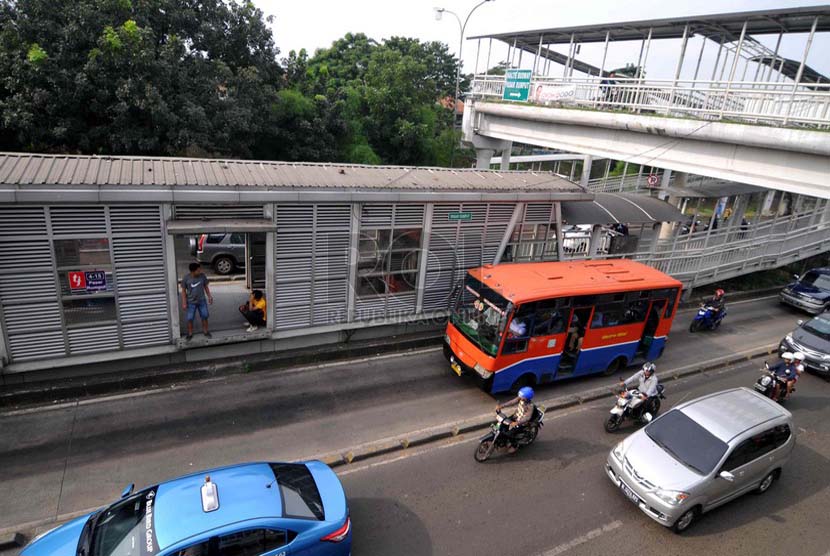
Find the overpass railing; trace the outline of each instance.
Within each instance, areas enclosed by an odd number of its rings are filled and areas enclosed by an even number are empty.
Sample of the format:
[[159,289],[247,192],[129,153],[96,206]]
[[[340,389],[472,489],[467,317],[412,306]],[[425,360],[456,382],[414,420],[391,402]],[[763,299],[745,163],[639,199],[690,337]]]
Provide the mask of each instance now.
[[[675,232],[670,238],[656,240],[656,230],[650,237],[639,237],[633,250],[626,252],[614,251],[612,235],[603,235],[594,258],[631,258],[652,266],[683,281],[687,287],[694,287],[760,270],[779,267],[830,250],[830,221],[827,202],[820,202],[812,209],[801,214],[775,218],[758,223],[742,226],[737,224],[723,229],[682,234],[680,224],[676,225]],[[564,243],[566,257],[577,259],[588,256],[590,232],[585,231],[582,237],[566,236]]]
[[[830,83],[810,84],[812,88],[794,87],[793,83],[726,81],[660,80],[655,79],[578,77],[561,78],[536,75],[531,81],[529,103],[554,106],[568,106],[680,117],[817,128],[830,128]],[[505,81],[503,76],[475,76],[469,95],[474,98],[499,99],[503,97]]]

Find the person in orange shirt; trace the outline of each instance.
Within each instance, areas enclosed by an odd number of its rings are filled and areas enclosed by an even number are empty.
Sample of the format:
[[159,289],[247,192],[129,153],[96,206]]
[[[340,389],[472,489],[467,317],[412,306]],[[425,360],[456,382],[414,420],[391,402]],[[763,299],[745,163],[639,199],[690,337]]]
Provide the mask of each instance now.
[[266,326],[267,312],[267,304],[265,299],[261,290],[253,290],[249,298],[248,302],[239,307],[239,311],[245,318],[249,324],[246,330],[248,332],[252,332],[256,330],[260,327]]

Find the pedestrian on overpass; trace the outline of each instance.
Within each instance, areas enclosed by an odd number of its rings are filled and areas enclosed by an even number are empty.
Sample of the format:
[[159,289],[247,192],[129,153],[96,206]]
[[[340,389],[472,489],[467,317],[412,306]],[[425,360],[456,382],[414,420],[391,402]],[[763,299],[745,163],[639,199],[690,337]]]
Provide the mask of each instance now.
[[204,335],[208,338],[213,337],[209,331],[209,317],[208,304],[213,304],[213,298],[209,286],[209,278],[202,272],[200,263],[194,262],[189,264],[189,273],[184,276],[181,281],[181,293],[182,309],[186,312],[187,328],[186,340],[191,341],[193,334],[193,322],[198,309]]

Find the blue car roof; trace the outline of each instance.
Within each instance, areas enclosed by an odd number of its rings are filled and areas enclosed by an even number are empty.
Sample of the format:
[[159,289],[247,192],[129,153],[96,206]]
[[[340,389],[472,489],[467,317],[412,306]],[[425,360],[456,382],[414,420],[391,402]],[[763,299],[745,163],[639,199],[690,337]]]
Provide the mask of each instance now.
[[[161,550],[194,536],[226,525],[244,520],[281,517],[282,505],[280,490],[274,481],[275,477],[268,463],[252,463],[209,470],[179,478],[160,484],[155,499],[155,518],[157,539]],[[201,500],[201,489],[207,474],[218,489],[219,508],[209,512],[203,511]]]

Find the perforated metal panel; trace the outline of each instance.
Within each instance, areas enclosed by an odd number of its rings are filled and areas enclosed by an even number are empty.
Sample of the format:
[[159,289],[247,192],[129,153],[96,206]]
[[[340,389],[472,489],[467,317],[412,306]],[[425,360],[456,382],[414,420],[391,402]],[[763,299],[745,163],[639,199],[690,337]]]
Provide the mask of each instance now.
[[284,329],[345,322],[347,317],[348,256],[351,222],[351,206],[347,204],[319,204],[315,205],[281,205],[276,207],[275,276],[275,329]]

